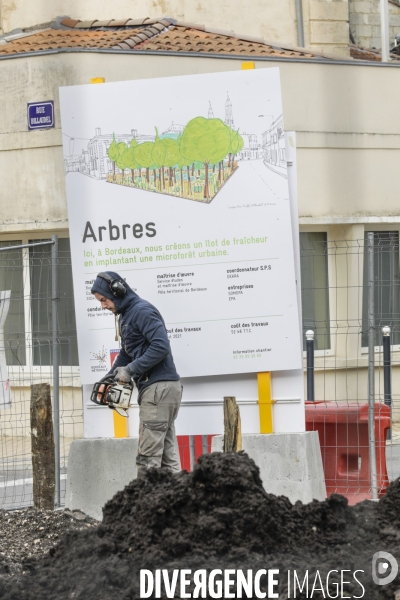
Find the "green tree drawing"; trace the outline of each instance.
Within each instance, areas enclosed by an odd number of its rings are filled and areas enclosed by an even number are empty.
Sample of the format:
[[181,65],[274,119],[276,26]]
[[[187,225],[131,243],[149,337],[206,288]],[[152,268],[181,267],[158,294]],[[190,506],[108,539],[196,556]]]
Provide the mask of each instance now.
[[166,138],[162,140],[165,149],[164,166],[169,168],[169,184],[171,187],[173,179],[175,180],[175,171],[174,167],[178,164],[180,157],[180,151],[178,143],[174,139],[170,138]]
[[[184,196],[184,187],[183,168],[188,165],[186,165],[186,162],[184,158],[180,155],[177,164],[178,169],[179,167],[180,173],[180,186],[181,196]],[[190,179],[189,182],[188,187],[190,184]]]
[[178,136],[177,141],[178,146],[180,155],[178,163],[178,167],[180,168],[181,182],[181,192],[184,197],[184,190],[183,167],[187,166],[186,167],[187,171],[188,193],[189,198],[192,192],[191,187],[190,170],[190,166],[189,162],[183,156],[181,152],[181,144],[182,136],[181,132]]
[[123,152],[122,156],[122,160],[126,167],[131,170],[132,178],[132,184],[134,184],[135,169],[140,166],[135,158],[135,148],[137,147],[137,143],[134,138],[131,142],[129,147]]
[[116,160],[117,167],[122,170],[122,180],[124,180],[124,173],[127,166],[124,161],[123,156],[128,147],[124,142],[121,142],[117,144],[118,152],[118,156]]
[[113,140],[109,147],[107,152],[108,156],[113,163],[113,176],[115,182],[115,170],[116,162],[118,158],[119,154],[117,143],[115,139],[115,134],[113,134]]
[[165,146],[163,142],[159,137],[157,128],[155,128],[156,132],[156,138],[153,145],[152,154],[153,163],[158,169],[159,167],[159,172],[160,190],[165,188],[163,167],[165,163],[165,157],[166,151]]
[[205,175],[204,198],[209,199],[209,163],[215,164],[224,159],[228,153],[231,139],[230,129],[219,119],[207,119],[203,117],[196,117],[187,124],[183,132],[180,147],[181,154],[188,160],[192,162],[198,161],[203,163],[205,168]]
[[139,168],[146,168],[146,180],[149,187],[150,181],[149,170],[153,165],[153,160],[152,155],[154,143],[152,142],[144,142],[134,147],[134,158],[137,163]]
[[240,135],[238,130],[236,131],[231,131],[231,137],[229,149],[229,159],[228,166],[230,166],[232,172],[234,164],[234,158],[237,153],[243,148],[244,144],[244,140]]

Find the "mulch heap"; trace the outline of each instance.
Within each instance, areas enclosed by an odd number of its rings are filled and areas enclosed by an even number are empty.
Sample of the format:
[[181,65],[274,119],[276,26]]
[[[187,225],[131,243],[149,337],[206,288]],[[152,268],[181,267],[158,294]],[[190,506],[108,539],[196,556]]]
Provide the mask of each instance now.
[[[284,497],[277,497],[264,491],[257,466],[246,454],[213,454],[201,456],[193,472],[173,475],[163,470],[150,470],[144,479],[133,481],[105,505],[103,522],[97,527],[79,531],[69,531],[49,553],[40,559],[30,559],[24,562],[24,575],[1,579],[0,597],[6,600],[131,600],[139,598],[139,569],[146,569],[238,569],[279,569],[279,598],[295,597],[288,594],[287,570],[295,570],[301,582],[308,570],[309,591],[297,592],[296,598],[329,598],[326,589],[318,591],[318,575],[323,583],[329,571],[336,570],[330,577],[330,597],[361,597],[371,600],[400,598],[396,593],[400,588],[399,578],[389,585],[380,586],[373,583],[371,572],[372,555],[379,551],[387,551],[400,560],[400,479],[391,484],[385,497],[377,503],[366,501],[350,508],[345,497],[334,495],[324,502],[314,501],[306,506],[299,502],[293,505]],[[343,594],[336,592],[335,582],[340,582],[340,570],[346,570]],[[366,593],[351,575],[355,572]]]

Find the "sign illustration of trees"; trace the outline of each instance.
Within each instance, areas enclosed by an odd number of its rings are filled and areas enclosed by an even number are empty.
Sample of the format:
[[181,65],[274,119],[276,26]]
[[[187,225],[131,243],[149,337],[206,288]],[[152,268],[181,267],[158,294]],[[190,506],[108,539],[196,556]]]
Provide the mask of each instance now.
[[[145,169],[146,177],[146,181],[147,187],[144,189],[155,189],[150,187],[150,178],[149,171],[153,164],[152,152],[153,148],[153,142],[145,142],[138,145],[134,148],[134,157],[139,167],[139,176],[140,184],[142,184],[142,169]],[[134,187],[144,187],[140,185]]]
[[117,144],[118,154],[116,161],[115,161],[118,168],[121,170],[122,174],[122,180],[124,180],[125,170],[127,166],[124,160],[124,154],[128,147],[124,142],[121,142]]
[[137,145],[136,139],[132,139],[130,146],[126,148],[122,155],[122,160],[126,167],[131,170],[132,182],[134,182],[135,178],[135,171],[139,166],[135,158],[134,152]]
[[198,117],[191,120],[184,129],[180,145],[180,151],[183,157],[192,162],[201,162],[204,166],[204,200],[210,201],[209,186],[209,167],[210,163],[216,164],[225,158],[229,150],[230,145],[231,131],[220,119],[207,119],[202,117]]
[[113,164],[113,176],[115,182],[116,172],[115,174],[116,159],[117,161],[119,155],[117,143],[115,139],[115,134],[113,134],[113,140],[109,148],[108,149],[108,155]]
[[[235,157],[245,145],[239,131],[233,130],[220,119],[212,118],[196,117],[189,121],[177,138],[160,136],[157,128],[154,142],[145,141],[139,144],[133,138],[129,146],[124,142],[117,143],[114,136],[108,151],[108,156],[113,165],[113,173],[106,178],[108,182],[181,197],[208,203],[215,197],[221,187],[234,173],[238,167]],[[124,174],[128,168],[131,176]],[[116,174],[116,167],[121,172]]]

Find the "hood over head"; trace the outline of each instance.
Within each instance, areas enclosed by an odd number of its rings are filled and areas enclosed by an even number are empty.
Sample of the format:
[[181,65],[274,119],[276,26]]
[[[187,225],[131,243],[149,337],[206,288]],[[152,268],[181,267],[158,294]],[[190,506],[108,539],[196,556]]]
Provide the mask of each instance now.
[[138,296],[130,287],[126,282],[125,279],[115,272],[109,271],[103,271],[113,279],[121,281],[127,290],[125,295],[120,298],[114,296],[110,288],[110,283],[101,277],[97,276],[91,289],[91,294],[98,293],[113,301],[118,313],[123,312],[132,301],[134,299],[138,298]]

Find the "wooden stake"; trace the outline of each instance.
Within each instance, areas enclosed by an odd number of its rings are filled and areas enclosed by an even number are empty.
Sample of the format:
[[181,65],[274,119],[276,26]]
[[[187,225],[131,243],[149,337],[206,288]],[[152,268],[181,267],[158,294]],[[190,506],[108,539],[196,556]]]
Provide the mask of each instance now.
[[236,452],[242,449],[241,423],[240,416],[240,412],[235,397],[224,397],[224,452]]
[[55,494],[55,456],[51,400],[49,384],[40,383],[31,385],[30,420],[31,418],[31,444],[33,475],[33,494],[34,506],[39,509],[46,510],[54,510]]

